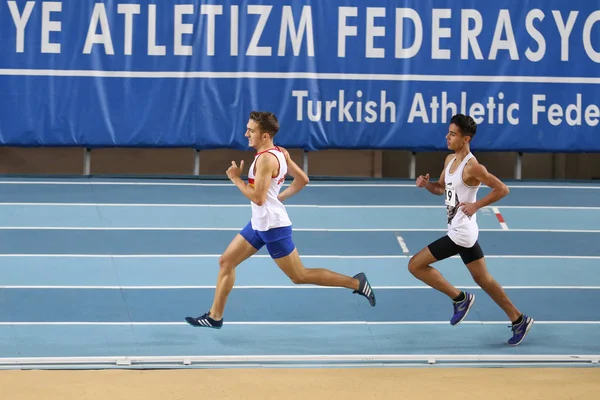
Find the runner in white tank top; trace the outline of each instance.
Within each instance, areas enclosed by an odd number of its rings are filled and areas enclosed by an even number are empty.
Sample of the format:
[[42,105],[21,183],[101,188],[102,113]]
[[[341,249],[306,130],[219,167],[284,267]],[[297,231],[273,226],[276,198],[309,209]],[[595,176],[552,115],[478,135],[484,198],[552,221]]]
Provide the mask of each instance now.
[[254,187],[256,163],[259,157],[271,157],[269,153],[276,157],[279,164],[278,172],[271,178],[264,204],[258,205],[251,201],[252,216],[251,217],[252,229],[259,231],[267,231],[273,228],[283,227],[292,225],[284,205],[278,198],[281,189],[284,183],[288,168],[284,153],[276,146],[267,150],[257,153],[248,171],[248,184]]
[[[306,175],[291,158],[286,149],[274,145],[273,138],[279,129],[279,124],[273,113],[263,112],[251,112],[247,126],[246,135],[250,147],[256,149],[257,153],[249,169],[247,185],[241,178],[244,162],[240,162],[240,167],[233,161],[226,174],[245,197],[251,201],[251,218],[244,228],[236,235],[220,258],[217,285],[212,305],[209,311],[199,317],[186,317],[185,320],[194,327],[221,328],[223,324],[223,314],[228,296],[234,285],[236,266],[253,255],[264,246],[280,269],[296,284],[312,284],[322,286],[347,288],[366,298],[373,307],[376,303],[374,293],[365,274],[361,272],[351,277],[322,268],[305,268],[292,239],[292,223],[282,202],[300,191],[310,181]],[[284,182],[286,174],[295,177],[288,188],[280,192]]]
[[[459,324],[467,315],[475,300],[475,295],[461,291],[449,283],[431,264],[458,254],[466,265],[474,280],[496,303],[506,314],[512,324],[512,337],[508,340],[508,344],[515,346],[522,342],[533,324],[534,320],[520,312],[512,303],[502,288],[487,271],[484,255],[478,241],[479,231],[476,218],[476,211],[491,204],[508,194],[509,190],[501,181],[480,164],[470,151],[470,145],[477,128],[475,121],[470,117],[460,114],[452,117],[446,138],[448,149],[455,152],[447,157],[439,181],[434,183],[429,181],[429,174],[418,177],[416,184],[434,194],[444,196],[444,201],[447,208],[447,235],[429,244],[410,259],[408,269],[418,279],[448,296],[453,301],[454,313],[450,321],[451,325]],[[491,192],[478,201],[476,197],[479,188],[482,183],[491,188]]]
[[445,169],[445,189],[444,193],[447,210],[448,224],[448,235],[454,243],[462,247],[471,248],[477,240],[479,232],[475,214],[468,216],[458,205],[462,203],[475,203],[478,190],[480,186],[479,182],[476,186],[470,186],[465,183],[463,179],[463,175],[465,167],[470,160],[475,158],[473,154],[469,152],[456,168],[455,163],[456,158],[455,156]]

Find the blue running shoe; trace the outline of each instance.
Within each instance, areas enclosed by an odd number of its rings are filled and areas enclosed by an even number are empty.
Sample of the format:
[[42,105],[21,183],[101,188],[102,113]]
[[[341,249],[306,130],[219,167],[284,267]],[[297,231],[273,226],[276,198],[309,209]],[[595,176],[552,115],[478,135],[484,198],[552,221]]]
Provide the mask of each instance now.
[[223,319],[218,321],[213,319],[209,316],[211,312],[208,312],[203,315],[197,318],[193,317],[185,317],[186,322],[192,326],[197,327],[204,327],[217,329],[221,329],[223,323]]
[[534,323],[534,319],[523,314],[521,323],[511,325],[511,329],[514,335],[508,340],[508,344],[512,346],[517,346],[522,342]]
[[357,293],[367,298],[371,306],[373,307],[376,305],[376,301],[374,293],[369,283],[365,274],[361,272],[353,277],[359,280],[359,289],[352,292]]
[[475,295],[465,292],[465,299],[461,301],[457,302],[453,302],[454,310],[454,314],[450,322],[453,326],[458,324],[464,320],[473,304],[475,300]]

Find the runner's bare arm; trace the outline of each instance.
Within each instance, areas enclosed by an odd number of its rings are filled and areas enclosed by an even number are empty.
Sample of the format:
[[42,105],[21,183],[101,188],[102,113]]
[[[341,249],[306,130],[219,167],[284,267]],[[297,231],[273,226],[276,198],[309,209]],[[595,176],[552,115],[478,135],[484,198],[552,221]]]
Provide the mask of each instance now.
[[480,209],[498,201],[509,193],[508,187],[498,178],[489,172],[483,164],[475,163],[469,166],[470,162],[467,166],[467,174],[468,178],[473,178],[491,188],[493,190],[488,195],[476,201],[475,204],[479,210]]
[[453,157],[452,153],[446,157],[444,164],[444,168],[441,173],[438,182],[433,182],[429,181],[429,173],[422,177],[422,175],[418,177],[416,182],[418,187],[423,187],[433,194],[438,195],[443,195],[445,190],[445,170],[448,163]]
[[[240,177],[243,166],[243,160],[238,169],[234,161],[228,170],[227,174],[233,183],[235,184],[245,197],[259,206],[263,205],[265,203],[270,181],[274,171],[279,167],[277,160],[275,157],[266,154],[258,157],[256,164],[256,171],[253,185],[247,184]],[[229,172],[233,169],[233,172]]]
[[280,147],[285,156],[286,161],[288,166],[288,174],[294,178],[292,182],[288,188],[284,190],[279,194],[278,199],[283,202],[283,201],[299,192],[301,190],[309,183],[309,178],[304,172],[291,158],[288,151],[285,149]]

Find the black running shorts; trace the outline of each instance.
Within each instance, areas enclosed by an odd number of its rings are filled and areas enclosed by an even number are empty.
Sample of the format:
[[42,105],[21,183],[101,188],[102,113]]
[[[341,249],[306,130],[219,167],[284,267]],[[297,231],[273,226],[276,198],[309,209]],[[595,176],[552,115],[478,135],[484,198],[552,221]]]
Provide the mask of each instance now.
[[464,263],[467,264],[485,257],[478,241],[470,248],[463,247],[456,244],[446,235],[428,245],[428,247],[434,257],[439,261],[450,257],[459,254]]

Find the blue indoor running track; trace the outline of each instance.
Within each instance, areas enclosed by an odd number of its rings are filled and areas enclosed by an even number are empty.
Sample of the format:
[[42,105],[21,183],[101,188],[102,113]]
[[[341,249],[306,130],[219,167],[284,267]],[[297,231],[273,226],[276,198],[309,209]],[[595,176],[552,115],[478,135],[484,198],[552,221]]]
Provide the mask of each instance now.
[[[2,179],[0,187],[0,368],[77,368],[302,366],[479,365],[597,365],[600,355],[600,185],[595,183],[509,183],[511,193],[502,201],[479,212],[480,240],[492,275],[502,284],[517,307],[537,320],[525,341],[516,348],[505,344],[511,333],[506,316],[474,283],[459,257],[435,265],[451,282],[476,294],[477,300],[467,319],[456,328],[449,325],[453,304],[443,295],[425,286],[406,270],[410,256],[445,233],[445,211],[442,199],[414,186],[414,182],[314,182],[286,204],[294,226],[294,239],[306,267],[325,267],[351,276],[364,270],[377,295],[377,307],[371,308],[366,300],[346,289],[294,286],[263,250],[238,267],[236,285],[227,304],[224,327],[220,330],[193,328],[185,323],[184,316],[204,314],[211,305],[218,268],[218,258],[234,235],[250,220],[250,204],[229,181],[100,179]],[[490,189],[481,188],[480,198]]]

